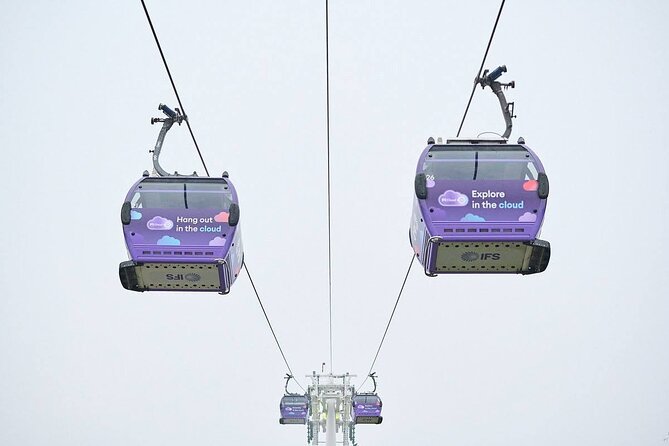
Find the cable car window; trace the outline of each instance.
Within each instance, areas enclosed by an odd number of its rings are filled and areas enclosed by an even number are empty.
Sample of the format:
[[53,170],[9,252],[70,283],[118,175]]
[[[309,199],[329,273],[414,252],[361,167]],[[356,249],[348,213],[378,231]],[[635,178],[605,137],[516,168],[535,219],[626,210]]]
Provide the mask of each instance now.
[[228,210],[232,201],[232,196],[228,189],[225,189],[225,185],[220,183],[186,183],[186,195],[188,208],[201,209],[223,209]]
[[525,161],[515,161],[497,160],[492,162],[479,161],[476,179],[485,180],[525,180],[528,172],[528,163]]
[[151,181],[141,183],[131,203],[133,208],[154,208],[199,209],[219,209],[228,210],[232,201],[232,194],[225,184],[221,183],[189,182],[174,181],[164,182]]
[[359,396],[354,397],[354,403],[357,404],[370,404],[379,405],[381,401],[379,397],[374,395],[357,395]]
[[307,399],[303,397],[299,396],[285,396],[282,400],[282,404],[285,406],[306,406],[307,404]]
[[528,163],[528,170],[526,173],[525,180],[536,180],[538,177],[538,173],[533,163]]
[[521,180],[536,179],[537,171],[527,151],[523,150],[501,150],[482,147],[477,149],[459,147],[455,150],[440,150],[430,153],[423,166],[424,171],[428,178],[439,180]]

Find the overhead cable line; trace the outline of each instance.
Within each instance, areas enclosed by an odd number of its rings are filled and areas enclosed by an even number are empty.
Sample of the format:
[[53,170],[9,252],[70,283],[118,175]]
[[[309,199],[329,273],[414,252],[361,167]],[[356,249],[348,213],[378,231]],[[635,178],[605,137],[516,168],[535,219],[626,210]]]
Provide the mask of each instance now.
[[180,110],[183,115],[198,154],[207,176],[210,176],[198,144],[193,132],[185,110],[182,103],[172,76],[157,35],[144,0],[140,0],[142,5],[147,19],[156,43],[173,89],[177,100],[179,104]]
[[502,0],[494,25],[478,72],[466,107],[458,130],[456,137],[459,137],[460,133],[468,112],[470,106],[478,83],[477,82],[480,76],[484,66],[491,45],[499,20],[506,0]]
[[330,371],[332,374],[333,364],[333,343],[332,320],[332,262],[331,219],[331,196],[330,151],[330,94],[329,71],[329,29],[328,0],[326,0],[325,5],[326,9],[325,14],[326,53],[326,118],[327,140],[327,209],[328,231],[328,292],[329,314],[329,341],[330,363]]
[[[144,0],[141,0],[142,5],[152,32],[166,70],[179,105],[181,112],[184,116],[191,136],[207,176],[210,176],[207,167],[200,150],[192,130],[172,76],[150,16],[145,4]],[[263,304],[245,261],[243,265],[265,318],[277,346],[286,366],[288,371],[302,391],[306,391],[302,385],[297,380],[294,375],[285,355],[274,330]]]
[[396,300],[391,314],[387,324],[383,335],[373,360],[366,377],[360,386],[361,389],[367,381],[372,372],[386,337],[388,331],[404,289],[412,266],[416,257],[415,253],[412,257],[401,287]]
[[293,378],[298,386],[305,392],[306,391],[295,377],[285,355],[274,330],[266,311],[260,297],[256,287],[246,264],[244,261],[243,265],[251,284],[257,299],[271,332],[277,346],[287,368],[289,373]]

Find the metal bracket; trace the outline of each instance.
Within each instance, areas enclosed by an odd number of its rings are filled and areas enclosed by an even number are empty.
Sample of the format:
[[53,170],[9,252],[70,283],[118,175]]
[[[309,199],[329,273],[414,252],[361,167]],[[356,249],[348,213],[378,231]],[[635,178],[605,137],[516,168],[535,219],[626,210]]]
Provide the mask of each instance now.
[[428,239],[427,244],[425,251],[425,256],[423,268],[424,268],[424,274],[429,277],[437,277],[437,274],[432,273],[428,272],[428,270],[430,258],[427,254],[433,244],[437,243],[442,240],[441,237],[437,236],[433,236]]
[[374,387],[372,393],[376,393],[377,386],[376,377],[376,372],[373,372],[368,375],[371,379],[372,379]]
[[501,83],[496,80],[504,73],[507,71],[506,65],[501,65],[490,73],[488,69],[484,71],[482,77],[477,77],[475,82],[481,85],[483,90],[488,85],[498,98],[506,125],[506,129],[502,136],[503,138],[507,138],[510,136],[512,128],[512,123],[511,119],[515,118],[514,111],[514,103],[507,103],[502,87],[505,89],[509,88],[515,88],[515,80],[508,83]]
[[164,118],[151,118],[151,123],[152,125],[157,122],[162,122],[163,125],[159,133],[155,147],[151,152],[155,171],[157,172],[159,176],[169,176],[178,175],[178,173],[170,174],[161,167],[159,163],[159,158],[164,140],[167,133],[175,122],[180,125],[185,119],[187,122],[187,116],[182,114],[179,108],[171,109],[167,106],[161,103],[158,108],[161,111],[168,117]]
[[285,385],[285,394],[288,395],[300,395],[297,393],[293,393],[289,392],[288,387],[288,385],[291,379],[294,379],[294,376],[290,374],[286,374],[285,378],[284,379],[286,380]]

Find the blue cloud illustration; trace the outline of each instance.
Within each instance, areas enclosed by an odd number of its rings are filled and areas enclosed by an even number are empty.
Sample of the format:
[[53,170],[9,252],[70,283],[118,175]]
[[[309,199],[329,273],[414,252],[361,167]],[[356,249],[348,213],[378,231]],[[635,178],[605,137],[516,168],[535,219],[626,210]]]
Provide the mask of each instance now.
[[180,245],[180,240],[176,238],[165,235],[165,236],[161,237],[157,242],[157,245],[170,245],[175,246]]
[[131,215],[131,220],[139,220],[142,218],[142,214],[139,212],[135,210],[131,210],[130,217]]
[[462,222],[486,222],[485,218],[482,217],[474,214],[468,213],[467,214],[459,220]]
[[438,197],[438,201],[441,206],[448,207],[460,207],[468,205],[469,200],[468,196],[459,192],[452,190],[447,190],[442,194]]
[[159,216],[155,216],[147,222],[147,228],[150,230],[168,230],[172,229],[174,225],[173,221],[163,217]]

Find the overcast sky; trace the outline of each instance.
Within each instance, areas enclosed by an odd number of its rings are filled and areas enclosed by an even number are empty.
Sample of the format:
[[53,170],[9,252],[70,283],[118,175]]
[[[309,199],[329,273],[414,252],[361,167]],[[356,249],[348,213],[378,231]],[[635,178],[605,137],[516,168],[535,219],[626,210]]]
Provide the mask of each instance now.
[[[669,4],[666,0],[507,1],[486,66],[508,65],[504,79],[517,81],[506,97],[517,105],[512,141],[522,136],[541,158],[552,184],[542,238],[552,243],[552,257],[547,272],[533,276],[443,276],[428,279],[415,264],[377,364],[385,423],[356,429],[359,445],[662,445],[669,428],[669,273],[667,266],[669,204],[666,139],[669,93]],[[127,259],[118,212],[128,189],[151,164],[149,152],[160,128],[148,125],[160,102],[177,105],[139,2],[42,1],[2,3],[0,18],[0,140],[5,178],[0,231],[0,445],[305,445],[305,427],[278,425],[285,369],[247,278],[240,277],[229,295],[125,291],[118,282],[118,263]],[[295,374],[301,379],[328,359],[324,2],[315,0],[193,1],[146,1],[209,170],[216,176],[226,169],[239,193],[246,261]],[[371,362],[412,254],[408,241],[415,164],[429,136],[454,137],[499,6],[499,0],[330,1],[331,136],[334,372],[364,376]],[[184,126],[173,128],[166,140],[162,165],[168,170],[203,171]],[[495,96],[477,91],[462,134],[505,129]]]

